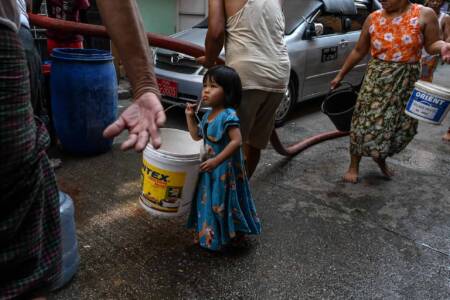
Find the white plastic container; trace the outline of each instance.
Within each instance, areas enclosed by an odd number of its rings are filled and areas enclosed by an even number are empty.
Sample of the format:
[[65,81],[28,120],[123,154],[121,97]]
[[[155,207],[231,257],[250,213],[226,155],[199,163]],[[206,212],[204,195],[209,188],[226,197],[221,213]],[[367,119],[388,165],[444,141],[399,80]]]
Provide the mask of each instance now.
[[450,89],[431,83],[419,80],[419,81],[415,83],[415,87],[406,107],[406,114],[416,119],[437,125],[441,124],[450,109]]
[[202,145],[202,141],[193,141],[188,131],[166,128],[161,128],[161,135],[163,143],[161,149],[155,150],[149,142],[143,154],[142,179],[142,193],[140,197],[140,202],[143,208],[147,210],[151,215],[165,217],[178,217],[184,215],[189,212],[196,187],[199,172],[200,160],[200,149]]

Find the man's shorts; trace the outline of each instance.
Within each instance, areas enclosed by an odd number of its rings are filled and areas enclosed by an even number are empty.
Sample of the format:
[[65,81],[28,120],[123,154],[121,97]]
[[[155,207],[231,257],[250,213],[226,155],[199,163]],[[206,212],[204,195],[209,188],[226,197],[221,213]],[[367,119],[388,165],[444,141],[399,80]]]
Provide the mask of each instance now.
[[260,90],[244,90],[242,94],[242,101],[237,111],[241,122],[241,131],[243,142],[259,149],[265,149],[270,139],[271,134],[274,128],[275,118],[275,113],[280,103],[284,96],[284,93],[269,92]]

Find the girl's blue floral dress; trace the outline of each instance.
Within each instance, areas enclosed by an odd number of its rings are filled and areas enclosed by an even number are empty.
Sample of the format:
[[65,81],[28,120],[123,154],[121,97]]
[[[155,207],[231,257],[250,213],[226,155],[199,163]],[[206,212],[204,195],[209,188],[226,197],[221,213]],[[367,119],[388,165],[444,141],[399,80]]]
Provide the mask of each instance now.
[[[200,174],[199,180],[188,223],[188,227],[195,228],[197,238],[201,246],[213,250],[218,250],[236,236],[237,232],[248,234],[259,234],[261,230],[260,222],[257,216],[255,206],[250,192],[248,180],[245,173],[245,168],[242,150],[240,149],[228,159],[223,162],[210,172],[204,172]],[[222,151],[230,141],[228,134],[228,128],[232,126],[239,126],[239,120],[234,109],[228,108],[218,114],[214,120],[208,122],[209,112],[205,113],[200,124],[203,131],[199,129],[199,134],[203,136],[202,131],[207,136],[203,138],[206,146],[207,159],[214,157]]]

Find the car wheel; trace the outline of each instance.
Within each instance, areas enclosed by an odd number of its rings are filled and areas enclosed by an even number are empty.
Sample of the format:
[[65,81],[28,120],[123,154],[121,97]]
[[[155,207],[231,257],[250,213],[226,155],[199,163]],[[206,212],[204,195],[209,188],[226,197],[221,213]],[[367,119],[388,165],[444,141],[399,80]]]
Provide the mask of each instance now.
[[292,81],[290,81],[288,88],[286,91],[284,96],[278,108],[277,109],[275,116],[275,127],[279,127],[283,125],[296,102],[295,92],[294,87],[294,85]]

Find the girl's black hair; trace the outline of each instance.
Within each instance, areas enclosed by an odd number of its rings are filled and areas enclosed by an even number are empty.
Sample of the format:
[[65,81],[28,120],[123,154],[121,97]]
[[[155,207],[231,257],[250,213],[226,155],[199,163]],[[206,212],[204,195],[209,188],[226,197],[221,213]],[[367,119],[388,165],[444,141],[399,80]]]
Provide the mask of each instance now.
[[237,72],[233,68],[221,65],[210,68],[205,74],[203,79],[203,83],[206,83],[208,79],[212,80],[222,87],[224,91],[225,97],[225,101],[224,106],[227,108],[238,108],[240,104],[242,95],[242,86],[240,78]]

